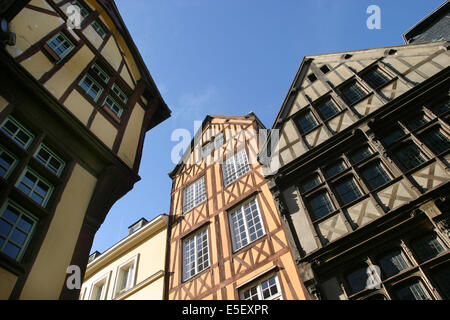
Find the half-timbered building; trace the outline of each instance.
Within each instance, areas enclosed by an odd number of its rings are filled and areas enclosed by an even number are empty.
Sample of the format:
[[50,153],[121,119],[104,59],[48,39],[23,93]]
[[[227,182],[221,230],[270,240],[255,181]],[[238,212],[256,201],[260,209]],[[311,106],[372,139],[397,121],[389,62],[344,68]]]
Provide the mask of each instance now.
[[290,243],[303,281],[312,299],[450,299],[449,201],[450,187],[450,157],[449,42],[442,41],[309,56],[304,58],[272,128],[280,130],[280,140],[271,157],[279,161],[281,168],[274,174],[267,176],[289,234]]
[[305,290],[300,280],[277,208],[266,182],[261,167],[256,158],[259,148],[258,132],[264,127],[254,114],[250,113],[246,116],[207,116],[181,161],[170,174],[173,181],[171,202],[167,272],[167,299],[172,300],[213,299],[215,300],[262,299],[305,299]]
[[75,279],[70,288],[66,283],[68,266],[79,266],[81,273],[77,277],[82,279],[94,236],[112,205],[129,191],[140,178],[138,174],[145,135],[152,128],[169,117],[170,112],[159,92],[113,1],[21,0],[0,2],[1,35],[0,68],[0,299],[78,299],[79,293]]

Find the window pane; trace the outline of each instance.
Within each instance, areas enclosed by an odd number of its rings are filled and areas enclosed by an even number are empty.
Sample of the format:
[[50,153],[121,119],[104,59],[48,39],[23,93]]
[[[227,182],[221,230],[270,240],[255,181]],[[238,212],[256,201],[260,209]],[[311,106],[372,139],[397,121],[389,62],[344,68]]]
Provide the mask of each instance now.
[[432,235],[427,237],[426,237],[416,241],[413,244],[413,248],[415,252],[418,255],[420,263],[430,259],[435,257],[445,251],[444,247],[438,239],[436,235]]
[[332,205],[326,192],[324,192],[312,198],[308,201],[308,202],[313,214],[315,218],[315,219],[319,219],[325,216],[334,210],[333,206]]
[[2,251],[13,259],[17,259],[20,252],[20,248],[8,241],[2,250]]
[[243,176],[250,171],[250,167],[248,162],[247,155],[245,149],[243,149],[229,159],[228,157],[222,166],[223,175],[224,179],[224,185],[227,186],[234,182],[236,180]]
[[319,113],[324,121],[329,119],[339,113],[339,110],[335,104],[332,100],[329,100],[324,103],[318,106],[317,109]]
[[390,80],[388,76],[383,72],[378,69],[374,69],[362,75],[362,77],[371,87],[375,89],[383,85],[389,81]]
[[345,99],[346,99],[349,104],[353,104],[365,97],[367,93],[356,83],[354,83],[350,85],[343,88],[342,91],[343,94]]
[[347,279],[350,285],[351,291],[352,293],[356,293],[363,290],[367,287],[369,276],[368,271],[367,273],[367,268],[362,268],[350,273],[347,277]]
[[386,256],[381,259],[380,258],[380,263],[381,267],[387,278],[397,274],[403,270],[405,270],[409,268],[409,266],[401,251],[397,251],[393,253]]
[[6,177],[9,173],[13,167],[16,161],[15,157],[14,157],[9,153],[7,153],[4,149],[0,147],[0,177]]
[[388,146],[392,144],[397,141],[405,135],[402,129],[401,129],[397,127],[390,130],[392,132],[386,136],[382,139],[383,143]]
[[302,187],[303,192],[306,192],[321,184],[321,181],[319,176],[318,175],[314,175],[314,176],[310,178],[301,184],[301,189]]
[[183,280],[186,280],[209,267],[209,255],[208,240],[207,229],[205,229],[187,239],[183,240]]
[[8,117],[1,126],[1,130],[17,143],[21,147],[26,149],[32,141],[34,137],[28,130],[17,121],[11,117]]
[[202,203],[206,201],[205,176],[199,179],[184,189],[183,194],[183,214],[188,212]]
[[0,219],[0,235],[4,236],[6,238],[8,237],[11,231],[13,226],[7,222],[2,219]]
[[298,118],[297,122],[299,126],[301,133],[305,134],[311,131],[316,127],[319,126],[311,113],[312,112],[309,112],[305,113]]
[[264,235],[264,231],[260,214],[257,204],[256,199],[255,199],[243,205],[230,214],[232,241],[233,239],[233,247],[234,251],[238,250],[250,243],[258,239]]
[[440,154],[446,151],[450,148],[450,141],[447,137],[447,136],[443,134],[441,130],[437,129],[434,129],[434,130],[427,133],[423,136],[423,139],[426,145],[436,154]]
[[421,154],[419,149],[415,144],[411,143],[410,144],[397,150],[394,154],[400,161],[406,169],[407,170],[414,168],[419,165],[425,162],[426,161],[422,155]]
[[406,126],[412,131],[413,131],[421,127],[427,123],[428,123],[428,119],[425,116],[425,114],[421,114],[411,119],[406,122]]
[[354,164],[358,163],[371,156],[373,154],[367,146],[364,147],[351,154],[350,158]]
[[391,181],[391,179],[384,169],[380,163],[370,165],[362,170],[362,174],[364,177],[367,183],[372,190],[377,188],[381,186],[390,181]]
[[448,99],[448,100],[433,107],[431,109],[433,112],[434,113],[439,116],[449,111],[450,111],[450,99]]
[[344,205],[348,203],[361,197],[362,196],[361,192],[354,181],[353,178],[349,178],[351,179],[348,179],[343,182],[336,185],[336,190],[338,194],[341,201]]
[[430,300],[429,296],[426,293],[424,289],[419,281],[417,281],[404,287],[396,291],[396,293],[397,297],[401,300]]
[[326,174],[328,177],[332,177],[344,171],[347,167],[344,162],[344,161],[341,160],[326,169]]

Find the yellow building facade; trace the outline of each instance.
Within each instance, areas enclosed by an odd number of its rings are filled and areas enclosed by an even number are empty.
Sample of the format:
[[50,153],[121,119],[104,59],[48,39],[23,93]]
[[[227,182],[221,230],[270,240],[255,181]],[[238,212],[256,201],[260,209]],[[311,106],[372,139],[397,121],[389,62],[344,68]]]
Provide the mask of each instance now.
[[85,278],[81,291],[80,300],[162,300],[164,296],[165,261],[167,240],[168,215],[160,215],[148,223],[144,218],[131,226],[129,235],[99,256],[95,254],[91,256],[92,260],[87,267]]
[[[11,38],[0,50],[0,231],[0,299],[78,299],[79,289],[69,289],[66,285],[68,266],[80,266],[82,279],[94,236],[112,205],[129,191],[140,178],[138,172],[146,132],[170,116],[170,112],[152,79],[113,1],[82,1],[33,0],[8,2],[1,7],[0,18],[8,22]],[[74,7],[80,15],[78,21],[72,21]]]
[[301,300],[306,299],[304,287],[301,282],[275,202],[271,194],[256,156],[259,149],[259,130],[265,128],[253,113],[246,116],[207,116],[183,158],[170,175],[173,180],[171,203],[167,274],[167,300],[207,300],[272,299]]

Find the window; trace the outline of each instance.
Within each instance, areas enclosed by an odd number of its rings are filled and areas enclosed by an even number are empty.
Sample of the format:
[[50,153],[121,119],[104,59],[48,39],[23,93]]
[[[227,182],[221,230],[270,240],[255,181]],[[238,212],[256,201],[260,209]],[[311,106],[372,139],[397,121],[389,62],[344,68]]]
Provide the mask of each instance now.
[[402,287],[395,292],[398,299],[403,300],[430,300],[429,296],[426,292],[422,284],[417,280],[413,281],[415,282],[409,283],[409,284]]
[[326,191],[325,191],[311,197],[308,201],[309,207],[313,214],[315,218],[315,219],[319,219],[327,215],[331,212],[334,211],[333,205],[332,205],[330,200]]
[[119,118],[121,117],[123,113],[123,109],[119,103],[110,96],[107,96],[104,103],[104,106],[106,106]]
[[206,200],[205,178],[204,176],[199,179],[185,188],[183,192],[183,213],[186,213],[190,211]]
[[441,115],[450,111],[450,99],[446,100],[446,101],[436,105],[431,108],[432,112],[438,116],[442,116]]
[[406,170],[408,170],[412,169],[425,162],[426,161],[422,155],[418,147],[413,143],[410,143],[403,147],[402,147],[396,151],[394,153]]
[[113,84],[112,89],[112,90],[121,101],[125,104],[127,103],[128,99],[127,95],[123,92],[123,91],[117,84]]
[[318,105],[317,109],[322,119],[325,121],[333,117],[340,112],[339,111],[339,110],[335,103],[330,99],[325,102],[319,105]]
[[403,253],[399,250],[380,258],[379,262],[381,267],[385,275],[387,279],[388,278],[397,274],[404,270],[408,269],[409,265]]
[[367,288],[369,278],[369,274],[367,270],[367,267],[363,267],[356,270],[352,272],[347,276],[347,280],[350,286],[351,292],[351,293],[355,293],[359,292]]
[[90,300],[105,300],[106,296],[106,289],[109,276],[106,276],[102,279],[93,284],[92,291],[91,290]]
[[41,144],[35,155],[35,158],[44,165],[47,169],[53,173],[58,176],[60,176],[64,168],[65,164],[63,160],[58,156],[49,148],[45,145]]
[[431,131],[430,131],[423,135],[423,139],[426,145],[436,154],[440,154],[446,151],[450,148],[450,141],[446,135],[438,128],[436,128]]
[[381,163],[377,162],[379,163],[374,163],[362,169],[362,174],[370,189],[373,190],[383,185],[391,180],[390,176],[387,173],[381,164]]
[[103,91],[103,87],[96,82],[90,75],[85,75],[84,77],[79,84],[84,91],[93,98],[94,102],[98,100]]
[[444,247],[436,235],[432,235],[419,239],[412,243],[413,250],[417,255],[420,262],[423,262],[433,258],[445,251]]
[[301,188],[303,192],[307,192],[312,189],[321,184],[321,180],[318,174],[315,175],[306,180],[301,184]]
[[80,9],[80,13],[82,17],[83,21],[88,15],[89,17],[89,11],[85,6],[80,3],[80,1],[72,1],[72,5],[78,6]]
[[56,54],[59,59],[60,60],[64,58],[66,56],[73,50],[75,46],[63,32],[60,32],[55,36],[48,41],[47,44],[50,49]]
[[353,104],[357,102],[363,98],[367,95],[366,91],[357,83],[356,82],[342,88],[341,91],[344,97],[348,103],[352,105]]
[[17,163],[17,159],[14,155],[9,152],[4,148],[0,146],[0,177],[2,177],[6,179],[14,168]]
[[398,127],[393,127],[395,128],[390,129],[390,134],[389,134],[382,139],[383,143],[387,146],[391,145],[392,144],[400,139],[405,135],[403,131],[403,130]]
[[350,178],[346,178],[343,182],[336,184],[335,188],[340,200],[341,200],[342,204],[345,205],[361,197],[362,195],[353,178],[351,176]]
[[265,234],[259,209],[256,199],[252,199],[254,200],[250,201],[231,212],[229,216],[233,246],[233,250],[237,251],[245,246],[250,243],[260,238]]
[[106,85],[109,82],[110,78],[110,76],[101,68],[96,64],[95,63],[92,67],[92,71],[98,75],[103,81]]
[[310,82],[312,83],[317,80],[317,78],[314,73],[312,73],[307,76]]
[[228,186],[236,180],[243,176],[250,171],[250,167],[248,161],[247,155],[245,149],[238,152],[233,156],[231,158],[227,158],[225,162],[222,166],[224,181],[225,186]]
[[225,142],[223,133],[219,133],[214,139],[214,148],[217,149],[221,147],[224,143]]
[[38,220],[19,206],[10,201],[7,201],[1,210],[0,219],[0,251],[7,255],[13,259],[20,261],[32,236]]
[[302,134],[305,134],[311,131],[317,127],[318,125],[314,117],[310,111],[307,111],[298,117],[297,122],[297,123]]
[[136,269],[138,257],[137,255],[118,267],[115,289],[115,296],[120,295],[130,289],[134,286]]
[[212,151],[213,150],[213,146],[211,142],[206,143],[208,144],[203,145],[201,149],[202,157],[203,158],[207,157]]
[[407,121],[406,122],[406,126],[407,126],[409,130],[413,131],[419,128],[428,123],[429,120],[426,117],[423,113],[419,115],[412,118]]
[[324,66],[320,67],[320,70],[325,74],[329,72],[330,70],[330,68],[326,65],[322,65]]
[[362,77],[372,88],[376,89],[387,83],[390,80],[388,76],[378,68],[375,68],[362,75]]
[[24,193],[30,198],[37,203],[43,207],[45,207],[50,197],[53,190],[53,186],[42,178],[36,173],[28,168],[27,168],[22,175],[17,184],[16,187]]
[[0,127],[2,131],[8,135],[12,139],[20,146],[25,149],[29,147],[32,142],[34,138],[34,135],[16,120],[13,117],[9,116],[3,123]]
[[344,171],[347,167],[344,161],[340,160],[339,161],[327,168],[326,168],[325,172],[328,177],[332,177]]
[[372,155],[372,153],[370,149],[366,146],[354,152],[350,155],[350,158],[353,164],[359,163],[360,162],[366,159]]
[[436,284],[437,284],[444,299],[450,299],[450,268],[447,264],[447,266],[443,267],[433,274],[433,278]]
[[269,278],[259,282],[255,285],[247,289],[241,290],[240,295],[240,300],[282,300],[282,295],[280,286],[279,281],[277,276],[273,276]]
[[183,281],[185,281],[209,267],[209,254],[208,233],[208,229],[204,229],[186,239],[183,240]]
[[91,25],[98,35],[104,40],[107,34],[103,27],[102,27],[98,21],[93,21],[91,24]]

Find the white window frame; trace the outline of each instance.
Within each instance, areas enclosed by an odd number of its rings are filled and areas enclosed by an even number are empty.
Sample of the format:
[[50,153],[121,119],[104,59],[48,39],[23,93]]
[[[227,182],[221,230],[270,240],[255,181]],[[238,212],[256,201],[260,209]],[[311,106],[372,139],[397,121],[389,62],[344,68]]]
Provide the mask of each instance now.
[[115,83],[114,83],[111,90],[116,94],[118,98],[120,98],[125,105],[126,105],[128,101],[128,97],[120,87]]
[[108,291],[108,287],[110,279],[111,272],[107,272],[109,273],[103,275],[99,277],[93,281],[89,292],[89,296],[84,298],[87,300],[95,300],[97,299],[93,299],[94,291],[98,286],[99,283],[103,283],[102,291],[100,295],[100,299],[98,300],[106,300],[107,293]]
[[[13,226],[13,230],[17,229],[17,224],[22,216],[26,216],[30,220],[33,222],[29,232],[27,232],[27,236],[25,242],[21,247],[19,252],[15,260],[20,262],[24,255],[30,242],[34,235],[35,230],[39,221],[39,219],[30,213],[19,205],[12,201],[8,199],[3,205],[0,210],[0,216],[2,216],[7,207],[10,206],[20,212],[19,216]],[[5,246],[8,241],[9,237],[12,231],[11,229],[10,233],[1,247]],[[24,231],[26,230],[21,230]]]
[[[108,95],[105,99],[103,106],[105,106],[111,110],[118,118],[121,118],[122,115],[124,110],[122,106],[110,95]],[[117,112],[113,109],[111,105],[107,103],[107,99],[108,99],[112,100],[113,104],[117,107],[118,107],[119,111]]]
[[[248,285],[244,287],[239,289],[239,298],[240,300],[244,300],[243,296],[245,292],[252,289],[256,287],[257,291],[258,300],[283,300],[283,296],[279,279],[278,275],[273,273],[264,277],[259,280],[255,281]],[[266,299],[264,299],[262,287],[262,283],[271,279],[274,278],[278,293]]]
[[[27,150],[34,140],[35,136],[29,130],[13,117],[12,116],[8,116],[3,122],[0,126],[0,129],[11,139],[17,144],[21,147]],[[18,131],[17,131],[13,133],[8,130],[4,127],[5,125],[8,121],[12,122],[21,131],[30,138],[29,141],[22,146],[20,143],[16,141],[16,136],[17,138]]]
[[[44,144],[42,143],[39,147],[34,156],[34,157],[52,173],[58,176],[59,177],[64,169],[65,167],[65,163],[59,156],[48,147]],[[49,164],[52,158],[57,161],[61,164],[60,168],[58,170],[54,170],[57,172],[55,173],[51,170],[53,169],[49,169]],[[43,160],[38,157],[39,153],[42,149],[46,152],[50,154],[50,158],[46,161]]]
[[[206,181],[205,176],[203,176],[198,179],[183,189],[183,214],[185,214],[189,212],[207,200]],[[189,188],[193,188],[192,194],[192,203],[189,207],[186,202],[187,198],[186,194],[189,190]],[[204,190],[204,194],[200,195],[198,194],[199,190],[199,186],[202,181],[203,181]],[[195,200],[200,199],[197,201]]]
[[[191,235],[185,238],[181,242],[182,248],[181,252],[182,256],[182,281],[185,282],[203,271],[208,269],[211,265],[210,247],[209,236],[209,231],[207,227],[205,227],[198,230]],[[185,246],[185,241],[191,241],[193,238],[194,244],[194,265],[195,273],[185,278],[185,250],[184,252]],[[207,266],[205,266],[200,271],[198,261],[198,254],[199,248],[197,248],[197,238],[206,232],[207,241],[206,245],[207,251]]]
[[[25,195],[31,200],[42,207],[45,208],[53,192],[54,188],[53,184],[52,184],[45,179],[44,178],[29,167],[27,167],[22,173],[17,181],[15,185],[17,189]],[[21,185],[23,179],[28,172],[35,176],[38,180],[42,182],[49,187],[49,189],[43,200],[42,204],[40,204],[33,200],[30,195],[33,193],[38,182],[35,183],[31,189],[30,194],[26,194],[22,191],[19,188],[20,183]]]
[[[79,83],[80,88],[96,102],[98,101],[104,90],[104,87],[97,82],[93,77],[88,74],[86,74]],[[100,90],[97,94],[96,97],[92,97],[88,92],[92,86],[92,85],[89,86],[89,90],[86,91],[83,87],[82,85],[87,78],[95,84],[100,88]]]
[[[117,267],[116,272],[114,291],[114,299],[120,296],[131,289],[135,286],[137,271],[137,266],[138,262],[139,254],[138,254],[133,257],[129,259]],[[129,267],[133,268],[131,274],[128,274],[127,286],[123,289],[119,288],[121,287],[123,271],[127,268],[131,268]]]
[[2,178],[5,179],[7,179],[16,166],[19,161],[18,158],[7,149],[3,147],[0,144],[0,155],[3,153],[7,155],[13,159],[14,161],[11,165],[6,171]]
[[[237,152],[231,157],[226,157],[225,161],[222,165],[222,170],[224,183],[225,187],[229,186],[237,180],[245,175],[251,171],[251,167],[249,163],[247,153],[245,147]],[[236,159],[242,155],[245,155],[245,162],[246,160],[245,167],[246,167],[244,171],[238,173],[238,164]],[[233,167],[231,171],[227,171],[228,165]]]
[[[228,215],[229,220],[230,230],[232,241],[233,252],[236,252],[261,238],[265,236],[266,234],[264,223],[258,201],[256,197],[248,200],[241,204],[237,207],[233,208]],[[250,239],[249,229],[248,224],[247,218],[243,210],[244,206],[249,204],[253,202],[255,203],[258,214],[259,222],[261,226],[262,235],[253,240]],[[240,213],[242,217],[243,224],[245,228],[245,238],[248,242],[244,245],[241,243],[239,246],[237,243],[236,236],[233,229],[233,222],[232,220],[234,215]]]
[[[58,56],[60,60],[64,59],[75,47],[75,44],[63,33],[65,32],[60,32],[57,34],[49,40],[47,42],[48,47]],[[70,46],[66,49],[60,54],[57,52],[55,50],[50,44],[51,42],[55,40],[58,36],[60,36],[65,39],[63,40],[65,41],[61,42],[57,48],[61,47],[62,43],[67,42]]]

